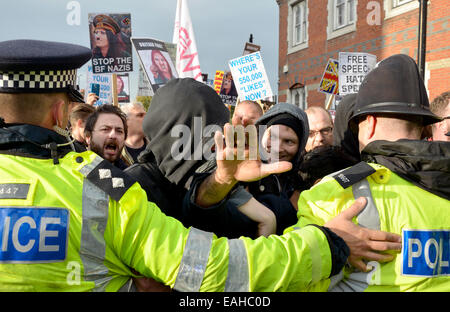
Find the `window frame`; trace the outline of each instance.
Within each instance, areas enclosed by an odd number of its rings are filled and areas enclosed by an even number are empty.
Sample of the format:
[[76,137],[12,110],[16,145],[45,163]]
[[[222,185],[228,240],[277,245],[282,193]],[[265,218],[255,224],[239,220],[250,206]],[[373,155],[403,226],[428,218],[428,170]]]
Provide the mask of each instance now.
[[[304,110],[307,108],[307,90],[306,86],[297,86],[289,89],[289,97],[288,102]],[[298,95],[299,99],[298,104],[295,100]]]
[[[356,31],[357,17],[357,10],[358,0],[328,0],[327,11],[328,9],[327,40],[333,39],[348,33]],[[339,16],[338,11],[338,5],[343,6],[343,23],[339,26],[338,20]],[[353,20],[349,20],[351,14],[349,14],[350,10],[353,14]],[[338,3],[341,2],[341,4]]]
[[[308,0],[290,0],[288,4],[288,32],[287,30],[288,54],[290,54],[302,50],[308,47],[308,42],[309,38],[308,33],[309,24],[308,17],[309,13],[308,6]],[[297,21],[296,8],[300,9],[299,10],[299,15],[300,21]],[[297,40],[297,36],[300,32],[300,41]],[[299,27],[299,32],[297,27]]]
[[415,0],[411,0],[407,2],[401,3],[399,5],[398,0],[384,0],[384,5],[385,15],[384,19],[386,20],[419,8],[420,4],[419,1]]
[[406,4],[415,0],[392,0],[393,4],[392,5],[393,8],[396,8]]

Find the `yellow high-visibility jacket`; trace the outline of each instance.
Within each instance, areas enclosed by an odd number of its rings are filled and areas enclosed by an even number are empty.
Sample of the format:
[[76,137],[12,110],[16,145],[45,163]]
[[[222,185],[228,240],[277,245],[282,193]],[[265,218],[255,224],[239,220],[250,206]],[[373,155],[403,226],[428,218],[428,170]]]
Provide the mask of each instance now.
[[116,291],[129,289],[131,284],[132,268],[144,276],[149,277],[181,291],[301,291],[321,280],[329,277],[332,267],[330,248],[325,234],[317,227],[309,226],[282,236],[262,237],[256,240],[245,238],[228,240],[193,228],[188,229],[175,219],[164,215],[155,204],[147,201],[146,195],[139,185],[92,151],[81,153],[69,152],[54,165],[53,160],[4,154],[0,154],[0,291]]
[[340,274],[315,285],[309,290],[319,291],[450,291],[450,201],[418,187],[402,178],[384,166],[376,164],[368,164],[374,169],[371,175],[352,185],[345,188],[340,183],[347,183],[352,178],[343,171],[328,176],[309,190],[302,192],[298,202],[298,224],[286,230],[287,233],[294,228],[301,228],[310,223],[322,225],[350,206],[357,197],[364,196],[368,199],[368,204],[354,222],[365,227],[399,234],[403,237],[402,252],[397,254],[394,261],[386,263],[368,262],[374,268],[367,274],[346,266]]

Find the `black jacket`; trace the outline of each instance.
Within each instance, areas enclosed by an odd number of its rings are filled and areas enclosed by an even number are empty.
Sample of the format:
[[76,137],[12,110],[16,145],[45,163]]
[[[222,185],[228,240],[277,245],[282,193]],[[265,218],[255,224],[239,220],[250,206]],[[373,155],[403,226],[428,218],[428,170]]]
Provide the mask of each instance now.
[[361,153],[363,161],[381,164],[400,176],[419,187],[436,195],[450,200],[450,142],[438,141],[410,140],[402,139],[395,142],[383,141],[375,141],[368,144]]
[[[46,159],[53,158],[55,163],[58,162],[58,159],[63,157],[72,150],[70,145],[64,145],[67,143],[67,139],[53,131],[42,127],[26,124],[3,124],[3,127],[0,127],[0,153],[29,157]],[[51,142],[55,148],[53,152],[52,151]],[[61,145],[58,147],[55,145]]]

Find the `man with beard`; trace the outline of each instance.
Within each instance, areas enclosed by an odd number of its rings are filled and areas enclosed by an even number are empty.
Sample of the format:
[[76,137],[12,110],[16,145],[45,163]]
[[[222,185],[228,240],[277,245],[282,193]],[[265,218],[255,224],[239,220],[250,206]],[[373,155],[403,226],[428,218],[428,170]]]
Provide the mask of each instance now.
[[127,122],[125,114],[119,108],[112,105],[103,105],[98,107],[96,111],[87,118],[85,128],[85,136],[88,149],[94,152],[120,169],[124,170],[127,166],[120,157],[127,134]]
[[[187,229],[174,219],[165,216],[154,203],[148,202],[144,190],[129,176],[91,151],[80,153],[73,152],[64,129],[67,125],[69,102],[77,100],[75,85],[78,69],[91,58],[91,50],[81,46],[64,43],[33,40],[11,40],[0,43],[0,97],[1,109],[0,128],[0,194],[1,212],[0,291],[115,291],[132,289],[131,278],[136,276],[133,270],[180,291],[301,291],[309,285],[339,272],[346,262],[349,250],[353,249],[354,236],[347,234],[347,227],[353,228],[352,213],[338,217],[340,227],[324,227],[308,226],[280,237],[272,235],[263,240],[251,240],[244,237],[228,240],[194,228]],[[233,151],[231,162],[239,161],[240,170],[225,170],[238,178],[253,179],[255,175],[275,173],[273,168],[249,159],[237,160]],[[98,127],[104,115],[117,116],[110,112],[96,117],[90,128],[90,138],[103,128]],[[125,120],[119,117],[122,121],[123,141],[126,134]],[[115,125],[110,125],[110,132],[121,132]],[[341,233],[349,245],[336,235],[334,231]],[[229,141],[232,133],[225,131],[225,140]],[[355,214],[364,206],[357,202]]]

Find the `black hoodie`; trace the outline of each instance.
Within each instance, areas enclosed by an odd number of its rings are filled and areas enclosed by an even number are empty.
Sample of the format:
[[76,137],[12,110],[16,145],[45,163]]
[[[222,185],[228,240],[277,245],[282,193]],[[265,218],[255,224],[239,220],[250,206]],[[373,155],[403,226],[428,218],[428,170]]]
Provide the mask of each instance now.
[[[140,154],[137,163],[124,171],[136,179],[146,191],[149,200],[156,203],[163,212],[173,217],[180,218],[181,208],[183,198],[189,186],[190,179],[196,169],[206,162],[201,149],[207,147],[213,139],[213,132],[206,136],[202,135],[204,130],[208,125],[216,125],[219,130],[229,120],[230,114],[215,91],[209,86],[190,78],[173,79],[163,87],[156,91],[143,122],[143,130],[149,141],[145,151]],[[181,148],[182,142],[187,143]],[[182,152],[187,152],[182,158]]]
[[[138,156],[138,162],[124,171],[130,175],[138,181],[147,194],[148,199],[156,204],[167,215],[174,217],[183,223],[186,227],[193,226],[199,229],[213,232],[218,236],[225,236],[229,238],[236,238],[241,236],[254,237],[257,230],[258,224],[251,220],[237,209],[237,202],[231,199],[236,192],[231,192],[223,205],[219,205],[205,209],[192,203],[190,194],[195,193],[195,188],[215,167],[214,158],[207,159],[195,153],[195,148],[207,150],[212,146],[214,133],[207,130],[213,130],[212,125],[221,130],[230,117],[228,110],[213,89],[206,85],[189,78],[172,80],[156,92],[143,123],[144,132],[150,141],[145,150]],[[181,138],[185,139],[186,160],[179,157],[184,149],[179,149]],[[208,131],[210,135],[201,136],[203,131]],[[208,165],[210,170],[199,168]],[[197,169],[199,173],[193,175]]]

